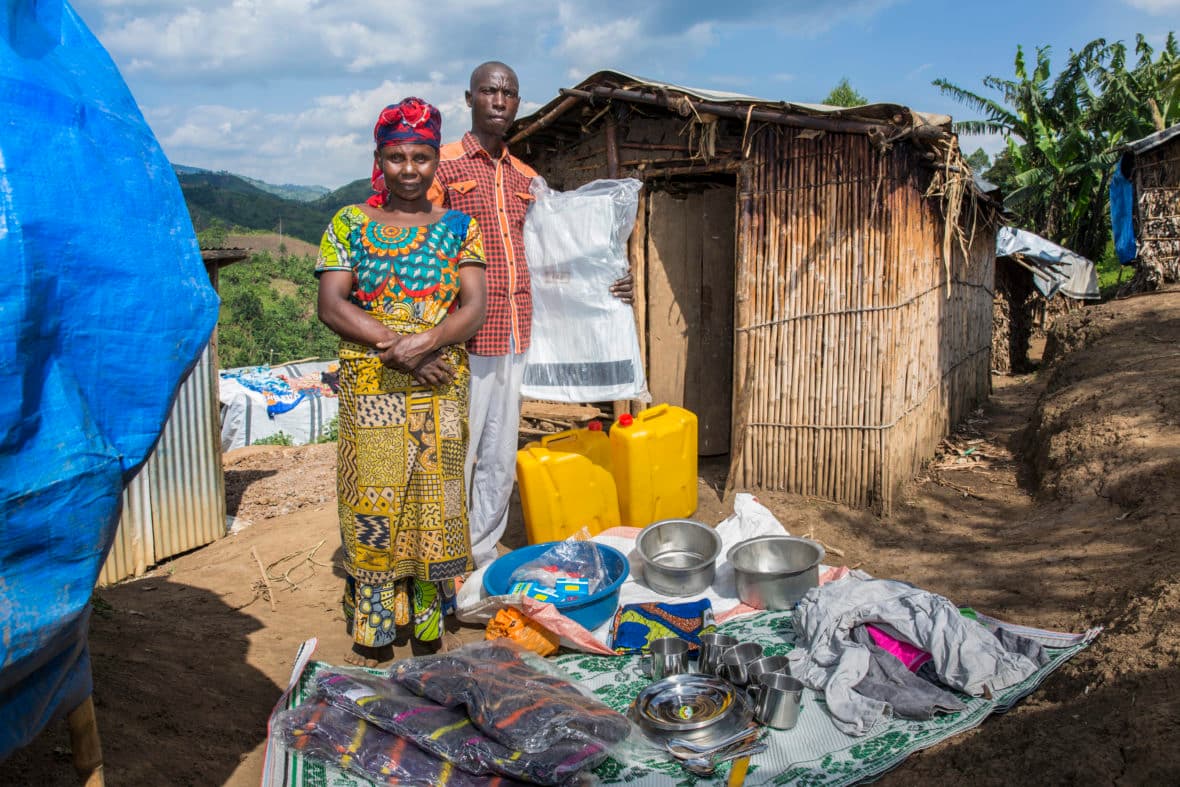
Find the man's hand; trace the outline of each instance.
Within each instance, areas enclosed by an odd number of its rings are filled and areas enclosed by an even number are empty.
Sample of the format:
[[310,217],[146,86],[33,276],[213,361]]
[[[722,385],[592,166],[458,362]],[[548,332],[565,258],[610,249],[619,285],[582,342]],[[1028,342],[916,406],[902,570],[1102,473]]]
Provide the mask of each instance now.
[[413,373],[414,378],[421,384],[436,387],[449,383],[455,378],[455,371],[440,351],[436,351],[427,356],[420,366]]
[[615,281],[610,288],[610,293],[615,297],[629,305],[634,303],[633,288],[634,281],[632,273],[628,272],[625,276]]

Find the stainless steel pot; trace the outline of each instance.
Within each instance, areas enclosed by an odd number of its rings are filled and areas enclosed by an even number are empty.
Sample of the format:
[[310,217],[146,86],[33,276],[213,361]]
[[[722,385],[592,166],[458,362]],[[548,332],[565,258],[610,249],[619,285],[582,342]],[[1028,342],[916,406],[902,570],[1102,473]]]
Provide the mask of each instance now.
[[734,570],[738,594],[742,602],[752,607],[772,610],[791,609],[810,588],[818,585],[818,567],[825,555],[823,547],[810,539],[772,535],[759,537],[740,542],[729,550],[728,559]]
[[716,560],[721,550],[721,538],[712,527],[694,520],[673,519],[656,522],[643,529],[636,540],[636,548],[642,563],[644,583],[653,590],[666,596],[686,596],[699,593],[713,583]]

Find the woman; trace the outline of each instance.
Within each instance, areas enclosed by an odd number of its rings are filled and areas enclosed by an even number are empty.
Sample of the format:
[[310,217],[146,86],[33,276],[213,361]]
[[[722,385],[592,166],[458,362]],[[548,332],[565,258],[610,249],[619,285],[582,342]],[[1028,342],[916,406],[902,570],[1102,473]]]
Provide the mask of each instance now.
[[318,315],[340,338],[338,504],[347,575],[344,602],[346,624],[355,639],[349,663],[372,664],[391,659],[397,628],[413,622],[414,639],[436,645],[443,633],[442,616],[453,607],[454,579],[472,570],[463,473],[468,440],[467,424],[469,371],[464,343],[481,326],[485,312],[484,256],[477,223],[466,214],[435,207],[426,197],[438,163],[441,119],[436,108],[413,97],[383,109],[374,130],[373,196],[366,203],[345,207],[335,215],[323,238],[315,272],[319,279]]

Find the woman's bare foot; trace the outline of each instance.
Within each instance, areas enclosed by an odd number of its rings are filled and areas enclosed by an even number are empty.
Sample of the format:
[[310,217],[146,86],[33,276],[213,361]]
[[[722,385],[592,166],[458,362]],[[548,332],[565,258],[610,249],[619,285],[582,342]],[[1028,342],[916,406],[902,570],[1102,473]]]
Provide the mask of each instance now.
[[351,665],[366,667],[376,667],[393,660],[394,652],[392,644],[378,647],[370,647],[354,644],[351,650],[344,657],[345,662]]

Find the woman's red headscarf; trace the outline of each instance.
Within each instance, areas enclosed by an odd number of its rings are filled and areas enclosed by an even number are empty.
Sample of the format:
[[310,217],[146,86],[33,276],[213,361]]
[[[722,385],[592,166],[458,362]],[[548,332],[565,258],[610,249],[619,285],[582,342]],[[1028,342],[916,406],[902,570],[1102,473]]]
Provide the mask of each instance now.
[[[377,150],[391,145],[410,144],[426,144],[438,149],[440,145],[441,116],[434,106],[416,97],[408,97],[398,103],[386,106],[381,113],[374,128],[374,139]],[[380,167],[375,160],[370,183],[375,193],[368,201],[371,206],[381,206],[389,196]]]

